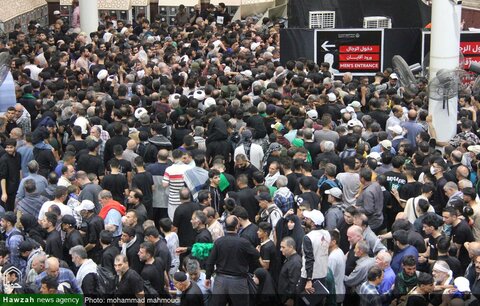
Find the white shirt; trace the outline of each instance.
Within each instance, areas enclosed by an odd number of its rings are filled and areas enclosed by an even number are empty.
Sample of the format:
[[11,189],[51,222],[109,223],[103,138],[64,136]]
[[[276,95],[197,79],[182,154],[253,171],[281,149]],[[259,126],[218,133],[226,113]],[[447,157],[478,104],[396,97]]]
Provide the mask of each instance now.
[[56,205],[60,208],[62,217],[66,215],[70,215],[74,216],[72,209],[66,205],[65,205],[62,203],[57,202],[53,201],[46,201],[42,206],[39,213],[38,218],[39,221],[44,219],[45,218],[45,214],[52,205]]
[[264,153],[262,148],[259,144],[252,143],[250,147],[250,153],[248,157],[246,153],[243,144],[237,147],[234,152],[234,160],[238,154],[244,154],[249,159],[250,163],[254,166],[259,170],[261,170],[263,161]]
[[343,281],[345,273],[345,255],[340,248],[336,248],[336,249],[332,251],[329,255],[328,260],[328,265],[332,271],[332,272],[335,277],[335,288],[337,296],[337,303],[343,302],[345,291],[345,286]]
[[87,134],[87,129],[89,122],[85,117],[77,117],[77,118],[74,123],[75,126],[80,126],[82,130],[82,134]]

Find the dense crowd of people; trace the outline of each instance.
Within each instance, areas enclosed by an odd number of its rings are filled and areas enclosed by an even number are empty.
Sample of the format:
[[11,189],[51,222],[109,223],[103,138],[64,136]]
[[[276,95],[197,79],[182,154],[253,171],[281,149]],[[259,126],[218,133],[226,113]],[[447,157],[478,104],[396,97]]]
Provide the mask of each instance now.
[[[389,67],[371,79],[346,73],[339,79],[332,75],[330,65],[303,59],[281,63],[279,49],[279,30],[283,24],[264,18],[259,26],[253,18],[233,22],[224,5],[199,7],[190,15],[181,5],[174,26],[139,15],[132,24],[104,15],[96,33],[79,32],[79,9],[76,2],[72,25],[60,17],[48,28],[31,21],[25,34],[18,28],[0,41],[0,51],[10,53],[17,98],[0,119],[0,155],[1,225],[0,261],[3,293],[82,293],[87,297],[176,297],[180,305],[436,305],[477,305],[480,294],[480,221],[479,178],[480,144],[477,114],[480,110],[480,97],[467,90],[458,94],[458,133],[449,142],[439,142],[428,109],[428,81],[419,77],[416,88],[401,88],[397,75]],[[146,301],[116,300],[111,303],[136,304]]]

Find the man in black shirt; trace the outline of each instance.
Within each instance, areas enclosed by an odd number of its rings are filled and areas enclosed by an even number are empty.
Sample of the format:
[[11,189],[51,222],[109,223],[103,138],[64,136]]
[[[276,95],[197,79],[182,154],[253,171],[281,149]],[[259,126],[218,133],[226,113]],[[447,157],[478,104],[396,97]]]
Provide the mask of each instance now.
[[259,209],[258,202],[255,197],[256,193],[254,189],[248,186],[248,177],[245,175],[241,175],[237,177],[236,182],[238,188],[237,195],[237,204],[240,206],[245,208],[248,214],[248,218],[251,222],[255,222],[255,217],[258,213]]
[[100,264],[101,249],[102,249],[100,242],[100,234],[104,227],[104,221],[99,216],[95,214],[95,206],[93,202],[89,200],[83,200],[80,205],[74,209],[81,215],[82,219],[82,230],[86,230],[84,238],[84,244],[89,258],[91,258],[95,263]]
[[302,258],[296,251],[296,244],[294,238],[288,237],[283,238],[280,245],[280,250],[283,256],[285,256],[285,261],[282,266],[280,272],[278,282],[278,291],[281,296],[282,303],[292,305],[294,303],[296,286],[301,275],[302,262]]
[[463,272],[465,270],[470,262],[467,249],[466,249],[464,244],[467,242],[473,242],[474,240],[473,234],[468,224],[465,220],[459,218],[458,216],[460,215],[456,208],[452,207],[446,207],[442,214],[444,223],[452,226],[451,234],[451,238],[457,249],[456,257],[459,259],[462,264]]
[[88,173],[92,173],[96,174],[99,179],[102,180],[104,176],[105,172],[104,163],[98,155],[98,148],[100,144],[101,140],[96,140],[93,136],[89,136],[86,140],[86,144],[89,151],[88,155],[87,153],[80,156],[77,162],[77,170],[80,171],[80,170],[85,171],[88,175]]
[[114,263],[115,257],[120,253],[120,249],[116,246],[112,244],[113,237],[111,232],[103,229],[100,233],[100,243],[102,247],[101,256],[101,261],[100,265],[105,268],[109,270],[113,274],[115,274]]
[[65,239],[63,245],[63,257],[69,266],[72,271],[76,271],[76,268],[72,260],[69,250],[73,247],[77,245],[83,246],[83,239],[80,233],[76,228],[76,219],[71,215],[64,215],[62,219],[61,227],[62,231],[66,233]]
[[167,243],[164,237],[160,236],[159,230],[155,226],[151,226],[146,228],[144,232],[145,240],[151,242],[154,246],[154,253],[153,257],[158,257],[166,264],[167,270],[170,269],[171,264],[172,260],[171,255],[168,248]]
[[129,193],[127,204],[127,209],[132,209],[136,211],[137,219],[138,224],[143,225],[144,221],[146,221],[148,218],[147,214],[147,210],[142,202],[143,195],[142,191],[137,188],[133,189]]
[[166,271],[170,270],[161,259],[157,257],[157,258],[154,257],[155,247],[151,242],[142,242],[138,254],[140,261],[144,262],[143,268],[140,274],[143,280],[148,280],[155,290],[160,294],[164,293]]
[[197,243],[212,243],[213,241],[210,231],[206,228],[207,218],[206,214],[201,210],[196,210],[191,217],[191,225],[195,232],[195,236],[194,243],[190,245],[180,247],[176,249],[177,254],[182,254],[184,253],[189,254],[192,249],[193,244]]
[[195,237],[195,232],[190,223],[193,212],[201,209],[200,204],[196,203],[190,201],[190,192],[188,188],[182,188],[180,191],[180,200],[182,203],[175,211],[173,220],[173,224],[177,229],[177,233],[179,241],[179,246],[190,246],[193,244]]
[[51,212],[46,212],[44,218],[41,222],[42,228],[46,230],[48,234],[47,236],[46,243],[45,252],[48,254],[61,260],[63,257],[62,242],[60,234],[55,227],[57,223],[57,219],[58,219],[57,215]]
[[15,198],[20,182],[21,160],[20,154],[16,152],[16,139],[7,139],[5,142],[5,150],[7,154],[4,154],[0,159],[0,179],[2,195],[1,196],[1,202],[5,208],[6,211],[14,211]]
[[120,241],[121,247],[121,254],[127,255],[129,266],[138,273],[141,273],[143,267],[143,263],[139,260],[138,254],[142,240],[138,238],[133,227],[125,226],[122,228],[121,243]]
[[188,279],[187,280],[187,275],[183,272],[178,271],[174,275],[174,284],[177,289],[182,292],[180,299],[180,306],[204,306],[204,301],[201,289],[199,287],[196,283]]
[[[144,296],[143,281],[142,277],[134,270],[129,268],[129,264],[127,258],[127,256],[123,254],[118,254],[115,258],[114,266],[116,271],[114,296],[118,297],[127,298],[141,298]],[[127,304],[122,302],[121,305],[137,305],[137,303],[133,303]]]
[[144,196],[142,201],[147,211],[149,219],[153,219],[153,210],[152,206],[153,190],[154,181],[153,183],[153,177],[151,173],[145,171],[143,158],[141,156],[137,156],[134,160],[134,164],[136,169],[136,173],[133,177],[132,182],[132,188],[138,188]]
[[239,177],[240,175],[244,174],[247,176],[248,180],[248,185],[251,189],[255,186],[253,180],[253,173],[259,171],[256,167],[251,164],[245,154],[238,154],[235,158],[235,166],[234,171],[235,177]]
[[238,218],[240,226],[239,232],[239,236],[249,241],[252,245],[254,247],[258,246],[260,243],[257,233],[258,229],[257,225],[251,222],[250,223],[248,212],[243,206],[237,206],[233,209],[232,214]]
[[258,261],[259,255],[258,251],[246,240],[237,236],[237,230],[239,223],[237,217],[231,215],[227,217],[225,224],[226,226],[226,235],[217,239],[214,243],[213,248],[207,261],[205,286],[209,289],[211,282],[211,277],[214,271],[215,266],[217,274],[212,293],[212,305],[225,305],[230,296],[232,306],[248,305],[249,300],[249,290],[247,280],[247,274],[250,264],[254,264]]
[[113,130],[115,135],[107,141],[105,145],[104,156],[104,162],[106,163],[113,158],[113,150],[114,146],[118,144],[122,146],[123,149],[125,149],[127,145],[127,143],[129,139],[122,134],[123,130],[122,123],[117,121],[112,124],[113,126]]
[[[126,176],[119,170],[120,164],[118,159],[114,158],[110,161],[110,173],[105,176],[101,183],[102,188],[110,191],[114,200],[120,203],[125,203],[125,197],[127,193],[128,189],[128,182]],[[126,161],[129,166],[131,167],[130,163]]]

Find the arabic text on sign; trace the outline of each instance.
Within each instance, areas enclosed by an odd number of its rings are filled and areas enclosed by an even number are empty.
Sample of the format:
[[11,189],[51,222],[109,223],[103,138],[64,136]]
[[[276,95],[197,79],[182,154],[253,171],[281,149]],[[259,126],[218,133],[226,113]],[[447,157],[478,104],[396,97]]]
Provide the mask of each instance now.
[[380,46],[378,45],[353,45],[351,46],[340,46],[340,53],[379,53],[380,51]]
[[379,63],[377,62],[340,62],[339,65],[339,69],[341,70],[345,69],[346,70],[379,70]]
[[378,54],[340,54],[339,56],[339,60],[342,61],[379,61],[380,59],[380,55]]
[[469,69],[472,62],[475,62],[480,63],[480,57],[464,57],[464,63],[465,61],[464,69]]
[[480,55],[480,42],[460,42],[460,47],[464,55]]

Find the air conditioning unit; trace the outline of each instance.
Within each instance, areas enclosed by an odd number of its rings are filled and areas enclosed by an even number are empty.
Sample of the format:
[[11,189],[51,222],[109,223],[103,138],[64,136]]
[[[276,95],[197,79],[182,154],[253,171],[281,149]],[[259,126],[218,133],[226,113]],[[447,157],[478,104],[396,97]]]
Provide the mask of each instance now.
[[364,17],[363,28],[392,28],[392,25],[391,18],[380,16],[373,16],[371,17]]
[[309,14],[309,28],[335,28],[335,11],[310,11]]

